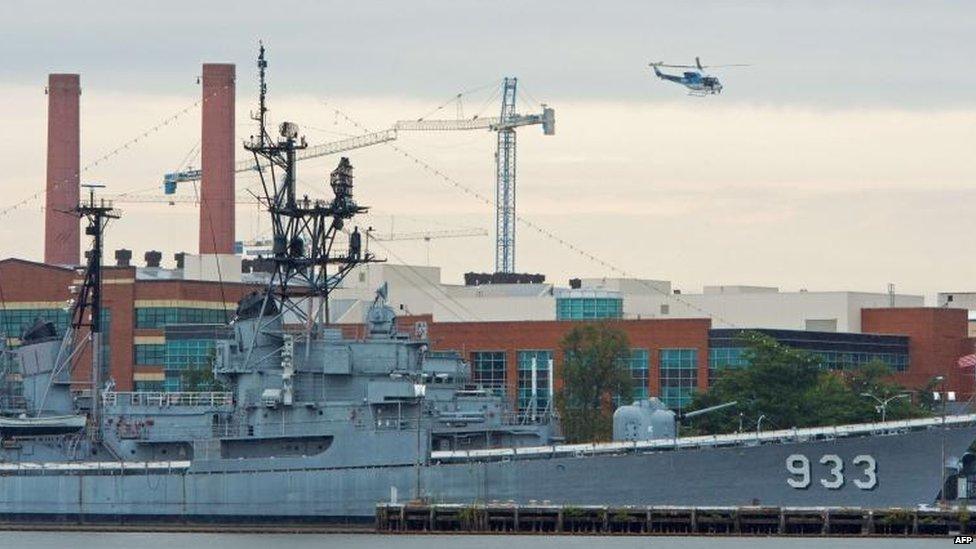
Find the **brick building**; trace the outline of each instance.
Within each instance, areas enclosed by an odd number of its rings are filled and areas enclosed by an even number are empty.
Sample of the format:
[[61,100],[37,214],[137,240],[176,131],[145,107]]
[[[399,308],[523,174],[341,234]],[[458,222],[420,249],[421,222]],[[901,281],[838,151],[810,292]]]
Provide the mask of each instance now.
[[[171,324],[199,324],[224,323],[233,317],[237,300],[260,286],[244,283],[156,278],[152,269],[148,270],[131,266],[106,266],[103,271],[103,351],[109,374],[120,390],[162,390],[167,360],[164,326]],[[6,335],[8,344],[16,345],[22,330],[37,318],[53,321],[61,334],[70,321],[66,302],[72,297],[70,287],[81,283],[81,277],[74,269],[15,259],[4,259],[0,264],[0,332]],[[87,364],[91,359],[86,348],[80,356],[80,364]],[[75,370],[76,379],[87,379],[87,371]],[[197,354],[207,353],[207,348],[196,349]]]
[[[215,341],[228,336],[220,325],[231,319],[239,297],[264,286],[257,282],[222,282],[184,279],[182,270],[112,265],[104,268],[104,353],[109,372],[120,390],[180,390],[180,372],[189,367],[207,366]],[[827,369],[853,368],[873,360],[882,360],[894,369],[896,378],[909,387],[922,387],[938,374],[947,376],[947,389],[957,391],[962,399],[972,393],[973,372],[958,369],[956,359],[973,351],[973,340],[968,337],[967,315],[964,309],[914,308],[861,309],[861,333],[827,332],[757,328],[785,344],[815,353]],[[531,374],[534,362],[540,394],[539,406],[549,403],[547,390],[551,364],[556,373],[553,384],[559,386],[558,371],[563,360],[560,342],[577,321],[561,320],[454,322],[434,322],[431,315],[400,318],[401,328],[410,331],[419,320],[425,322],[433,350],[457,352],[471,363],[476,381],[505,390],[519,407],[525,407],[530,397]],[[628,362],[640,396],[657,396],[675,408],[687,404],[694,390],[705,390],[720,369],[744,366],[734,329],[714,328],[710,319],[607,319],[627,334],[632,349]],[[14,259],[0,260],[0,330],[14,346],[22,330],[38,317],[53,321],[62,330],[69,322],[66,307],[71,285],[81,282],[73,269]],[[346,325],[346,333],[354,337],[361,332],[360,326]],[[87,373],[79,370],[76,374],[82,380]]]

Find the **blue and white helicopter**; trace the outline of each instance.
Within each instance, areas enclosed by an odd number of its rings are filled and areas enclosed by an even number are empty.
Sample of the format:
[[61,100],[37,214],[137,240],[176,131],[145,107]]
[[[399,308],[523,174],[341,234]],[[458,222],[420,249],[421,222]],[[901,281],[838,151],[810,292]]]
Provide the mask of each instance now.
[[[718,78],[705,73],[703,69],[710,68],[735,67],[750,66],[746,64],[733,64],[706,66],[701,64],[699,57],[695,57],[695,65],[680,65],[666,64],[662,62],[653,62],[649,64],[658,78],[680,84],[688,88],[690,95],[701,96],[712,95],[721,93],[723,87]],[[698,69],[696,70],[684,71],[681,76],[664,73],[658,69],[662,67],[673,68]]]

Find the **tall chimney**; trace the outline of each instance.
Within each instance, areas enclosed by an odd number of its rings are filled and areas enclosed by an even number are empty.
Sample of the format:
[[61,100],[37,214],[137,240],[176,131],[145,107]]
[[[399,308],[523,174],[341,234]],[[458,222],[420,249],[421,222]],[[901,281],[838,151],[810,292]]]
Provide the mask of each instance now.
[[202,79],[202,128],[201,165],[202,175],[200,199],[199,254],[234,254],[235,212],[234,164],[235,116],[235,64],[204,64]]
[[49,264],[66,265],[78,265],[80,257],[80,223],[79,218],[67,212],[75,208],[79,203],[80,143],[80,123],[79,119],[80,95],[80,74],[49,74],[48,92],[47,174],[46,185],[44,262]]

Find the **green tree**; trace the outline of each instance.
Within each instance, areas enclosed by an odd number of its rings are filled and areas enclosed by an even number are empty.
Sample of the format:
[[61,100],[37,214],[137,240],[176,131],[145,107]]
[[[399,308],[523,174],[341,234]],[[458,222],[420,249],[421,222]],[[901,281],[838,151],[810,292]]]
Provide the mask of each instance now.
[[624,332],[605,323],[593,324],[588,323],[574,327],[561,342],[564,357],[561,375],[563,384],[556,396],[556,404],[559,411],[564,434],[569,442],[584,442],[609,439],[612,434],[612,401],[615,396],[633,394],[632,380],[626,360],[630,353],[628,338]]
[[208,356],[207,365],[190,366],[181,373],[181,387],[183,391],[194,392],[201,392],[224,391],[225,387],[223,383],[216,379],[213,372],[214,362],[216,359],[216,350],[211,350]]
[[[735,407],[695,418],[692,430],[701,433],[722,433],[737,430],[741,421],[744,430],[755,430],[758,419],[762,416],[765,428],[806,427],[875,421],[880,419],[876,409],[877,402],[864,394],[870,394],[882,399],[906,392],[904,388],[890,380],[891,370],[882,362],[872,362],[847,372],[823,371],[815,355],[780,344],[771,337],[756,332],[746,332],[741,338],[746,347],[743,355],[749,366],[740,369],[724,371],[708,391],[696,395],[690,409],[697,409],[725,402],[738,401]],[[887,410],[887,419],[900,419],[925,415],[925,411],[907,398],[890,401]]]

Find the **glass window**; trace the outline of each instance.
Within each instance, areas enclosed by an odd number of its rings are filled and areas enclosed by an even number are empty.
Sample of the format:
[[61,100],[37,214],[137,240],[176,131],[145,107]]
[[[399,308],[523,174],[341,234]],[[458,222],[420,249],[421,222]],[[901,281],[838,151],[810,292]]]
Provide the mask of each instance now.
[[479,384],[486,388],[506,390],[506,355],[504,351],[480,351],[471,353],[472,375],[474,383]]
[[167,371],[174,370],[184,370],[189,368],[210,367],[215,353],[215,339],[179,339],[166,341],[165,348],[165,358],[164,363]]
[[53,322],[59,334],[64,334],[70,322],[70,312],[62,309],[16,309],[8,308],[0,308],[0,333],[9,338],[19,338],[27,328],[33,325],[36,319]]
[[154,307],[138,307],[136,311],[136,328],[161,328],[167,325],[182,324],[225,324],[228,320],[230,313],[220,309],[196,308]]
[[160,392],[164,390],[164,382],[160,381],[134,381],[134,390],[138,392]]
[[710,387],[713,384],[720,374],[723,369],[733,369],[745,367],[749,364],[743,355],[744,348],[738,347],[714,347],[709,349],[709,374],[708,382]]
[[165,365],[166,349],[166,344],[135,344],[134,349],[135,354],[134,363],[137,365]]
[[583,297],[579,298],[556,298],[556,312],[557,320],[582,320],[616,318],[622,318],[622,298],[604,298]]
[[689,404],[697,384],[697,349],[661,349],[659,355],[661,395],[661,400],[668,406],[672,408],[681,408]]
[[632,378],[632,394],[630,398],[626,398],[622,395],[615,398],[617,405],[628,404],[636,400],[640,400],[648,398],[649,394],[649,353],[647,349],[638,349],[630,349],[630,355],[625,361]]
[[526,412],[532,408],[532,370],[534,361],[536,373],[536,395],[535,410],[540,413],[548,409],[551,396],[549,392],[549,366],[552,359],[552,351],[542,350],[518,351],[518,412]]

